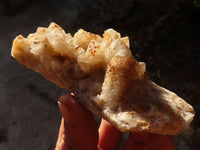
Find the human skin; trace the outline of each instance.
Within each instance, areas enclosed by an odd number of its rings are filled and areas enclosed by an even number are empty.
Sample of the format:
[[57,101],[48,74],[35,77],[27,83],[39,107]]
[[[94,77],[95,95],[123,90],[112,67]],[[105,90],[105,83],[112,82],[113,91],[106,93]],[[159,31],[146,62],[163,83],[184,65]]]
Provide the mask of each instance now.
[[[92,113],[82,107],[74,100],[73,96],[68,94],[64,94],[59,98],[58,103],[62,116],[62,119],[59,132],[55,150],[118,150],[119,146],[123,133],[122,133],[108,122],[106,120],[102,119],[99,129],[98,127],[92,114]],[[149,133],[135,133],[131,132],[124,146],[123,150],[161,150],[159,149],[166,150],[173,150],[175,149],[173,136],[167,135],[161,135]]]

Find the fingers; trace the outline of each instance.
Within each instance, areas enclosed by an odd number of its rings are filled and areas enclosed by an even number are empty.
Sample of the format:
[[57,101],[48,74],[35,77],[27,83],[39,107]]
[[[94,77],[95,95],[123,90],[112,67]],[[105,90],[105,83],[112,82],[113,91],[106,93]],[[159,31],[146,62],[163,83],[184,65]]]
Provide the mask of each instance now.
[[166,150],[174,150],[175,148],[174,141],[174,137],[169,135],[163,135],[153,134],[149,134],[148,138],[149,140],[148,144],[151,150],[161,150],[159,149]]
[[66,94],[62,96],[61,96],[58,102],[59,107],[62,115],[63,116],[63,120],[61,124],[57,145],[57,150],[74,149],[72,150],[87,149],[96,149],[98,141],[98,129],[95,121],[92,114],[88,111],[83,108],[75,101],[71,95]]
[[[91,113],[83,108],[74,100],[72,96],[66,94],[60,97],[58,104],[63,118],[61,124],[56,147],[56,150],[67,150],[71,149],[76,150],[90,150],[96,149],[98,144],[100,150],[113,150],[118,149],[121,139],[122,133],[105,120],[102,120],[99,130],[99,143],[98,140],[98,133],[97,126],[93,117]],[[159,135],[155,134],[139,133],[130,133],[127,141],[125,145],[124,150],[130,150],[134,149],[141,150],[161,150],[159,149],[166,150],[174,150],[174,143],[173,136]]]
[[108,150],[117,150],[121,140],[122,134],[121,132],[114,127],[109,123],[106,121],[102,119],[102,120],[99,130],[99,144],[98,142],[99,149]]
[[127,141],[125,145],[124,150],[130,150],[134,149],[141,150],[161,150],[159,149],[166,150],[173,150],[175,149],[173,136],[166,135],[162,135],[146,133],[130,133]]
[[60,127],[58,136],[58,140],[57,141],[55,150],[66,150],[67,146],[66,148],[65,142],[64,139],[65,141],[64,127],[64,119],[62,118]]
[[123,150],[133,150],[131,149],[140,150],[148,150],[146,149],[150,150],[148,148],[147,141],[148,143],[148,138],[147,133],[130,133],[126,143]]

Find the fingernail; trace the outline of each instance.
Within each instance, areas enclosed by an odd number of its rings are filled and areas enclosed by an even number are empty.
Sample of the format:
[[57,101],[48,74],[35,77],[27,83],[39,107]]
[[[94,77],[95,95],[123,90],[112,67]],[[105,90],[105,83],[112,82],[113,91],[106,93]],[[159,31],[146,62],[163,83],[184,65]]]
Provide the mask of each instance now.
[[74,97],[75,95],[75,93],[70,93],[70,95]]
[[59,101],[64,104],[68,106],[69,105],[73,104],[74,103],[73,96],[69,94],[64,94],[59,98],[58,102]]
[[65,123],[69,123],[70,121],[70,113],[67,107],[67,105],[66,105],[59,100],[58,103],[59,108],[62,115],[64,119]]

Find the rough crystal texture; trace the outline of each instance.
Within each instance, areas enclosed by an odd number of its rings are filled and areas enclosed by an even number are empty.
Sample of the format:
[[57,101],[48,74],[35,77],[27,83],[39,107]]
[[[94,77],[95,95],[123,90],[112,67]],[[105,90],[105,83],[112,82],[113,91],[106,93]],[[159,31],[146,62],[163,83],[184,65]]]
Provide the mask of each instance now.
[[112,29],[109,29],[104,32],[103,37],[85,31],[81,29],[72,37],[70,33],[66,34],[62,28],[54,23],[51,23],[48,28],[43,28],[39,27],[35,33],[30,35],[26,38],[20,35],[14,40],[12,50],[12,56],[16,58],[19,62],[40,73],[47,79],[55,83],[60,87],[75,93],[76,100],[85,107],[94,113],[106,119],[121,131],[148,132],[162,134],[178,134],[186,128],[188,127],[194,116],[194,111],[192,107],[174,93],[157,85],[148,79],[145,63],[136,61],[132,56],[132,54],[129,48],[129,41],[128,37],[121,37],[121,34]]

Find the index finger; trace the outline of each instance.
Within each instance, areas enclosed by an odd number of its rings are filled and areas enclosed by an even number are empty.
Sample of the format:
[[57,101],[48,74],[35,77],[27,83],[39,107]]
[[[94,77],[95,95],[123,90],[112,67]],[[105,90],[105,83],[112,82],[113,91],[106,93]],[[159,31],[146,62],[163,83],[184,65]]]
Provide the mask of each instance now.
[[133,149],[140,150],[147,150],[145,149],[152,150],[161,150],[159,149],[166,150],[173,150],[175,149],[173,136],[169,135],[162,135],[150,133],[137,133],[131,132],[129,135],[128,139],[125,145],[124,150],[129,150]]
[[118,149],[118,147],[120,143],[122,135],[122,133],[108,122],[105,120],[103,118],[99,129],[99,144],[98,142],[99,149],[111,150]]

